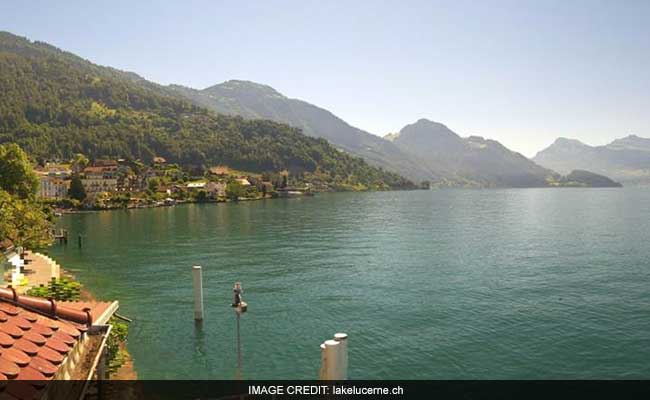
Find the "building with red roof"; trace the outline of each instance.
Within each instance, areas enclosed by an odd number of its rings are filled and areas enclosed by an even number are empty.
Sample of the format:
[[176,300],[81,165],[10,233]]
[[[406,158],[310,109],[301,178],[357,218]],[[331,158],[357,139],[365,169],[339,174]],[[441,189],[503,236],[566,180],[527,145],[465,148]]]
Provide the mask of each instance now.
[[[0,398],[19,399],[82,398],[91,380],[106,378],[106,342],[112,326],[107,323],[119,306],[118,302],[65,302],[17,294],[16,290],[10,288],[0,288],[0,382]],[[86,383],[59,385],[50,384],[55,380],[69,380]]]

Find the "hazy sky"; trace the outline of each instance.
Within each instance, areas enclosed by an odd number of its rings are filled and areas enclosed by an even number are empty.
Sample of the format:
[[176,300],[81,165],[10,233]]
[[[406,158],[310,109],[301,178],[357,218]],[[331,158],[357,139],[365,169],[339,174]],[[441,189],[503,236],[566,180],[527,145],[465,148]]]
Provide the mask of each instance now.
[[202,88],[230,79],[244,79],[268,84],[290,97],[299,98],[330,110],[353,125],[379,135],[392,132],[422,117],[444,123],[464,137],[472,134],[497,139],[510,148],[531,156],[560,136],[576,138],[590,144],[601,144],[631,133],[650,138],[650,0],[601,1],[361,1],[135,1],[1,1],[0,6],[0,29],[56,45],[100,64],[133,71],[153,81]]

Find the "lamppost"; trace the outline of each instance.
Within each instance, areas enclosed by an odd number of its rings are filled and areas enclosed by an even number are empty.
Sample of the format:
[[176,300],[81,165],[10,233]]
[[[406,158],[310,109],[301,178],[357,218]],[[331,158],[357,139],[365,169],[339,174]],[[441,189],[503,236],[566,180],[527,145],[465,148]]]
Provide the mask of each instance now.
[[247,311],[247,303],[242,300],[242,296],[243,290],[241,286],[240,282],[236,282],[233,289],[233,293],[234,297],[232,305],[236,315],[237,343],[237,374],[236,379],[241,380],[242,362],[241,346],[240,323],[240,319],[241,315]]

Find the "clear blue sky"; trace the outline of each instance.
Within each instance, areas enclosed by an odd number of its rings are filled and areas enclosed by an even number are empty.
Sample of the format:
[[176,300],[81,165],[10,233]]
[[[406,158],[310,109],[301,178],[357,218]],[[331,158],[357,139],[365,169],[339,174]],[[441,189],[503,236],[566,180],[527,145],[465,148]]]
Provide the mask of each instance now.
[[156,1],[5,1],[0,2],[0,28],[36,40],[45,41],[100,64],[132,71],[162,84],[176,83],[200,89],[230,79],[244,79],[268,84],[290,97],[300,98],[330,110],[355,126],[380,135],[394,131],[422,117],[442,122],[463,136],[473,134],[496,139],[529,157],[559,136],[572,137],[591,144],[601,144],[631,133],[650,137],[650,0],[602,1],[430,1]]

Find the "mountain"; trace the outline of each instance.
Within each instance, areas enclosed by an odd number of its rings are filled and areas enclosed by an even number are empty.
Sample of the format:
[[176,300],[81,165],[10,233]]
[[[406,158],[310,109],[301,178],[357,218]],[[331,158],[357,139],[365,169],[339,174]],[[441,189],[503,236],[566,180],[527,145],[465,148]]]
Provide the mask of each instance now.
[[572,187],[570,186],[579,187],[623,187],[620,183],[614,181],[608,177],[583,170],[574,170],[567,175],[562,177],[559,186]]
[[584,169],[608,176],[627,185],[650,185],[650,139],[639,137],[635,135],[631,135],[602,146],[590,146],[577,140],[563,138],[559,138],[549,147],[537,153],[533,160],[539,164],[563,173],[576,169]]
[[417,181],[430,181],[433,185],[443,187],[546,187],[551,180],[559,184],[559,175],[534,163],[523,156],[507,149],[498,142],[477,137],[462,138],[442,124],[421,120],[404,128],[398,133],[389,134],[382,138],[351,126],[331,112],[301,100],[289,98],[267,85],[241,80],[232,80],[200,90],[174,85],[167,87],[196,104],[224,114],[241,116],[246,119],[266,118],[299,128],[308,135],[326,139],[340,149],[363,158],[371,164],[393,171]]
[[143,79],[135,74],[97,65],[45,43],[33,42],[6,32],[0,33],[0,142],[16,142],[35,159],[69,158],[80,151],[92,159],[107,157],[139,159],[149,162],[156,156],[161,156],[174,163],[202,167],[219,164],[254,172],[289,170],[299,175],[308,174],[331,188],[393,188],[412,187],[412,183],[399,176],[368,165],[364,160],[341,152],[326,141],[301,134],[299,129],[268,120],[246,120],[240,117],[220,115],[191,103],[174,91]]
[[374,135],[352,126],[328,111],[301,100],[288,98],[269,86],[243,80],[232,80],[200,90],[170,84],[169,88],[197,104],[222,114],[237,115],[247,119],[268,119],[300,128],[307,135],[326,139],[338,148],[352,154],[363,158],[372,165],[379,166],[418,181],[430,179],[436,174],[422,166],[413,156],[404,152],[392,143]]
[[522,155],[511,151],[496,141],[474,136],[463,138],[442,124],[423,119],[406,126],[397,134],[392,134],[388,139],[406,151],[417,156],[432,170],[440,171],[446,178],[440,182],[433,182],[443,186],[449,185],[453,186],[460,185],[474,187],[543,187],[548,185],[548,179],[553,177],[557,178],[557,174],[536,164]]

